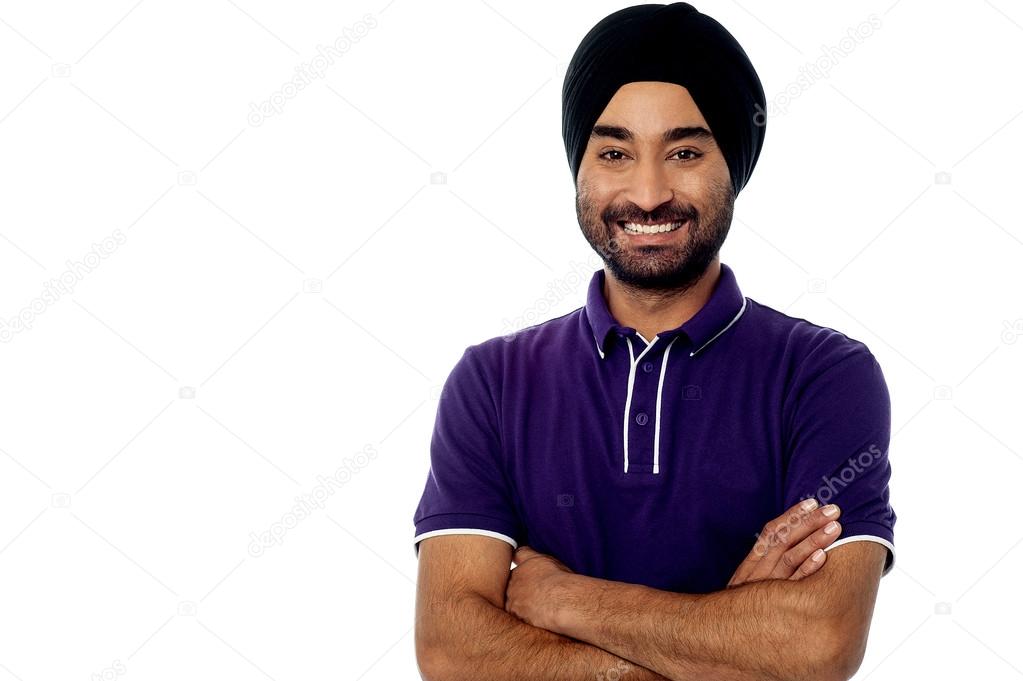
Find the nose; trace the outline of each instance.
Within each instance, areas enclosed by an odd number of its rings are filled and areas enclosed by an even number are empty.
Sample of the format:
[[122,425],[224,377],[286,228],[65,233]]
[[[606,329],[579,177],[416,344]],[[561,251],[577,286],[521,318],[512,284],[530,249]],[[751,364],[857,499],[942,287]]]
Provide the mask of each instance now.
[[639,208],[648,212],[652,212],[659,206],[673,199],[673,190],[669,182],[669,178],[664,165],[652,159],[636,164],[635,170],[630,179],[626,197]]

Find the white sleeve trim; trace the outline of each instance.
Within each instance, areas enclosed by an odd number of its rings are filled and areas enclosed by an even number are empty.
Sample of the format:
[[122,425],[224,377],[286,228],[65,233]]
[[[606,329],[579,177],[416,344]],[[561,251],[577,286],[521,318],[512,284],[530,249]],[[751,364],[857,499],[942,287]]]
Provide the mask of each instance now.
[[471,528],[454,528],[450,529],[442,529],[427,532],[414,536],[414,550],[416,558],[418,559],[418,543],[423,539],[434,536],[454,534],[467,534],[488,536],[505,541],[511,545],[514,550],[518,548],[517,542],[511,537],[498,532],[487,530]]
[[895,561],[895,548],[893,544],[887,540],[873,535],[853,535],[839,540],[824,549],[826,552],[840,545],[855,541],[872,541],[883,545],[888,548],[892,555],[891,563],[887,567],[882,573],[882,577],[888,574],[894,567]]

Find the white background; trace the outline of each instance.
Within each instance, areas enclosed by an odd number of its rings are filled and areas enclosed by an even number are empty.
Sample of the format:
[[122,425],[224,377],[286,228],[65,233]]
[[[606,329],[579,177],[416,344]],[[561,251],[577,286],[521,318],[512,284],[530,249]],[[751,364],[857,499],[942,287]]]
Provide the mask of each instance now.
[[[563,71],[582,35],[621,3],[477,2],[426,3],[403,0],[351,3],[144,0],[100,3],[0,3],[0,502],[0,679],[417,679],[412,633],[415,580],[412,515],[424,486],[438,389],[466,345],[569,312],[583,303],[586,281],[600,264],[579,232],[560,128]],[[866,342],[881,363],[892,395],[891,501],[896,513],[897,568],[882,580],[867,653],[857,679],[956,678],[1015,679],[1023,674],[1020,634],[1023,444],[1019,381],[1023,367],[1023,229],[1019,205],[1023,91],[1013,83],[1023,50],[1023,8],[1011,2],[719,2],[695,5],[723,23],[746,48],[774,105],[759,166],[736,203],[736,217],[722,254],[746,296]],[[284,97],[284,83],[345,34],[355,37],[307,87]],[[296,522],[292,508],[347,463],[323,506]],[[251,537],[286,524],[280,542],[253,554]],[[873,15],[880,24],[860,41],[842,40]],[[799,81],[801,69],[826,62],[830,75]],[[273,97],[279,109],[260,121],[251,107]],[[46,300],[62,277],[74,286]]]

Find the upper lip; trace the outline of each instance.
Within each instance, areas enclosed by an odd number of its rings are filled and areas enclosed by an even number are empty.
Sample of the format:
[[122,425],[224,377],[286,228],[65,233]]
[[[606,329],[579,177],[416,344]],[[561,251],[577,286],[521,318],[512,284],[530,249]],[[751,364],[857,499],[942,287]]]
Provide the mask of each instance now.
[[678,222],[685,222],[686,218],[680,218],[680,219],[664,221],[639,221],[626,219],[616,221],[620,224],[637,224],[649,226],[651,225],[674,224]]

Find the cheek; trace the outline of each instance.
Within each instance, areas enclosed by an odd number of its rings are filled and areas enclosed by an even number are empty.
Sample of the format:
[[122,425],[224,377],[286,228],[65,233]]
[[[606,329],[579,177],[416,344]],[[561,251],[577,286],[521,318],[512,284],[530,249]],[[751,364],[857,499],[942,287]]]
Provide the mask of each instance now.
[[[678,176],[678,188],[685,193],[694,196],[704,196],[710,193],[713,187],[721,182],[721,168],[716,164],[707,164],[701,167],[688,170],[682,169]],[[724,179],[728,178],[727,168],[724,168]]]
[[600,220],[603,212],[609,204],[612,194],[605,191],[595,191],[590,183],[582,184],[581,182],[578,197],[579,206],[585,216],[592,220]]

